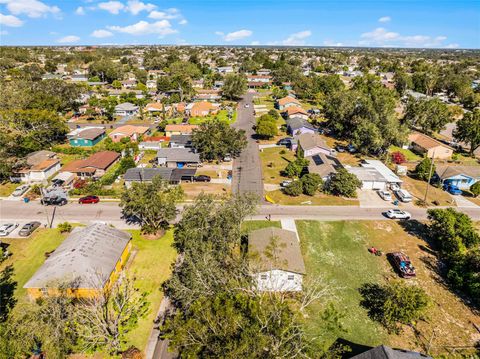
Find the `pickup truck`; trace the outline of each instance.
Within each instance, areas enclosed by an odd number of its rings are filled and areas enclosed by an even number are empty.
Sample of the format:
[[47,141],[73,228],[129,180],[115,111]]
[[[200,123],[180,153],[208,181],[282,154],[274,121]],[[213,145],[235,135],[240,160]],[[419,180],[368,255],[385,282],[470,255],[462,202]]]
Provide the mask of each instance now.
[[402,278],[411,278],[416,276],[415,268],[413,266],[410,261],[409,257],[402,252],[395,252],[390,254],[391,262]]

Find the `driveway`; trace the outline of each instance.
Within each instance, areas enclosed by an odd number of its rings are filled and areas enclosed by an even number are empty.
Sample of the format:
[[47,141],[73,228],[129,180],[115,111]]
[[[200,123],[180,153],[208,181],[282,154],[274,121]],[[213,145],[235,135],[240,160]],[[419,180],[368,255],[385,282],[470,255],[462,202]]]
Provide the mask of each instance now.
[[[258,145],[253,137],[254,133],[253,126],[255,122],[253,111],[252,93],[247,93],[239,103],[238,107],[237,120],[232,126],[237,129],[245,130],[248,143],[246,148],[242,152],[238,158],[234,159],[233,168],[233,175],[232,190],[234,194],[238,194],[253,193],[259,196],[262,200],[264,195],[261,163]],[[248,108],[244,107],[246,103],[250,106]]]
[[382,208],[391,207],[391,203],[389,201],[385,201],[379,196],[375,190],[359,189],[357,193],[361,208]]
[[457,196],[450,195],[455,202],[458,208],[480,208],[478,205],[472,202],[465,197],[460,195],[455,195]]

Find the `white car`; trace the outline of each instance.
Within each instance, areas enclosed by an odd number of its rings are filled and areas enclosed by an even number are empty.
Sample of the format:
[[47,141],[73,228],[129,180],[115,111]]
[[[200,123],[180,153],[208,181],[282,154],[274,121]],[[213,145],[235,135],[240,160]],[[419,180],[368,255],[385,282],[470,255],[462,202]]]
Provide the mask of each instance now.
[[407,220],[411,218],[411,214],[408,212],[397,209],[391,209],[386,212],[385,213],[386,216],[391,219],[407,219]]
[[280,184],[280,186],[284,188],[289,186],[292,182],[291,180],[284,180],[286,181],[282,181]]
[[245,105],[245,108],[249,108],[249,104],[247,102]]
[[396,183],[392,183],[391,185],[390,183],[390,189],[394,192],[399,191],[400,189],[400,188]]
[[392,201],[392,197],[390,192],[385,190],[380,190],[376,192],[378,193],[378,194],[383,200],[388,201]]
[[2,236],[4,237],[9,235],[13,230],[19,226],[19,224],[17,223],[8,223],[0,226],[0,236]]
[[22,195],[28,190],[30,186],[25,184],[18,187],[14,190],[12,194],[14,197],[18,197]]

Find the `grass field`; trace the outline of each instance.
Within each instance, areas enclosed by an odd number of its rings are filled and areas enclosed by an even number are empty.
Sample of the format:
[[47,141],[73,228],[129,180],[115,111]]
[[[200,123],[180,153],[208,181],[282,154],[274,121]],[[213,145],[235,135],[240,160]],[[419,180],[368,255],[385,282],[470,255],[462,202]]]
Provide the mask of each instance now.
[[303,204],[307,205],[334,206],[358,206],[360,202],[356,199],[349,199],[341,197],[326,194],[322,193],[318,193],[313,196],[308,196],[303,194],[299,196],[295,197],[290,196],[285,194],[280,190],[276,190],[265,193],[270,199],[274,201],[275,204],[290,205],[299,205]]
[[217,115],[213,115],[202,117],[192,117],[188,120],[189,124],[200,124],[209,120],[215,119],[215,118],[221,121],[226,122],[230,124],[234,123],[236,120],[237,114],[235,110],[233,113],[232,118],[233,119],[229,120],[228,115],[228,111],[226,110],[220,110]]
[[[461,299],[447,288],[437,273],[437,258],[427,243],[417,236],[407,233],[398,222],[391,221],[324,222],[312,221],[296,221],[308,276],[322,277],[327,284],[333,287],[330,299],[338,310],[343,310],[345,315],[342,321],[348,332],[339,336],[345,339],[358,344],[373,346],[382,343],[390,346],[425,352],[429,344],[432,355],[447,354],[447,347],[473,346],[480,336],[472,324],[480,322],[480,317],[464,304]],[[359,287],[366,282],[384,283],[391,280],[400,280],[389,264],[385,256],[377,257],[370,254],[367,249],[373,245],[385,253],[401,251],[407,254],[416,268],[417,277],[404,282],[409,284],[422,287],[432,300],[433,304],[427,315],[427,320],[416,322],[415,331],[406,325],[400,335],[389,334],[378,324],[369,318],[365,310],[360,305]],[[329,334],[322,334],[322,320],[319,315],[329,299],[313,305],[310,309],[306,327],[309,333],[314,336],[320,335],[333,342],[338,338]],[[415,231],[418,225],[410,228]]]
[[[264,183],[280,184],[280,183],[288,178],[281,176],[281,171],[283,171],[290,161],[295,160],[295,153],[289,150],[282,146],[283,147],[277,147],[267,148],[263,149],[260,153],[260,157],[262,162],[262,170],[264,181]],[[281,152],[285,152],[282,154]]]
[[31,237],[27,238],[1,239],[2,241],[11,245],[7,248],[12,254],[9,258],[0,265],[0,270],[9,265],[13,265],[14,269],[14,279],[18,284],[15,292],[15,296],[19,302],[26,300],[26,290],[22,288],[30,278],[44,262],[46,258],[44,254],[57,248],[66,237],[66,235],[62,234],[56,229],[39,229],[33,233]]
[[10,183],[11,182],[8,182],[0,184],[0,197],[7,197],[11,195],[16,188],[16,187],[20,186],[20,184]]
[[279,221],[257,220],[253,220],[249,221],[244,221],[242,224],[242,232],[247,233],[259,229],[273,227],[277,228],[281,228],[281,222]]
[[[415,200],[423,200],[425,197],[425,195],[427,184],[425,181],[418,180],[407,176],[402,177],[403,182],[402,187],[411,193]],[[447,192],[439,188],[430,185],[427,198],[428,205],[433,205],[433,201],[437,201],[439,206],[455,206],[455,202]]]
[[140,230],[132,230],[133,242],[133,248],[135,255],[128,268],[128,275],[136,277],[136,285],[141,291],[145,291],[149,293],[147,299],[150,303],[150,309],[148,315],[140,320],[137,328],[130,332],[128,336],[128,344],[133,345],[142,350],[145,348],[156,316],[163,297],[161,286],[164,281],[169,278],[171,271],[171,265],[175,260],[177,254],[175,250],[172,246],[173,240],[173,230],[168,231],[162,238],[154,240],[146,239],[140,235]]
[[419,156],[410,150],[408,149],[404,149],[400,147],[396,146],[390,146],[390,148],[388,150],[389,153],[399,152],[402,153],[407,161],[420,161],[423,159],[421,158],[423,157]]

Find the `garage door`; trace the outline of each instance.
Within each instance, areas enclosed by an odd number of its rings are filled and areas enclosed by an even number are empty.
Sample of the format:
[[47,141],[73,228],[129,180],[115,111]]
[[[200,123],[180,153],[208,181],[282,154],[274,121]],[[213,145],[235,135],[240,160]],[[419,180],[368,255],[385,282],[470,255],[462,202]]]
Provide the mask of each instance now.
[[385,183],[383,182],[373,182],[372,185],[372,189],[374,190],[378,190],[382,189],[382,191],[385,187]]

